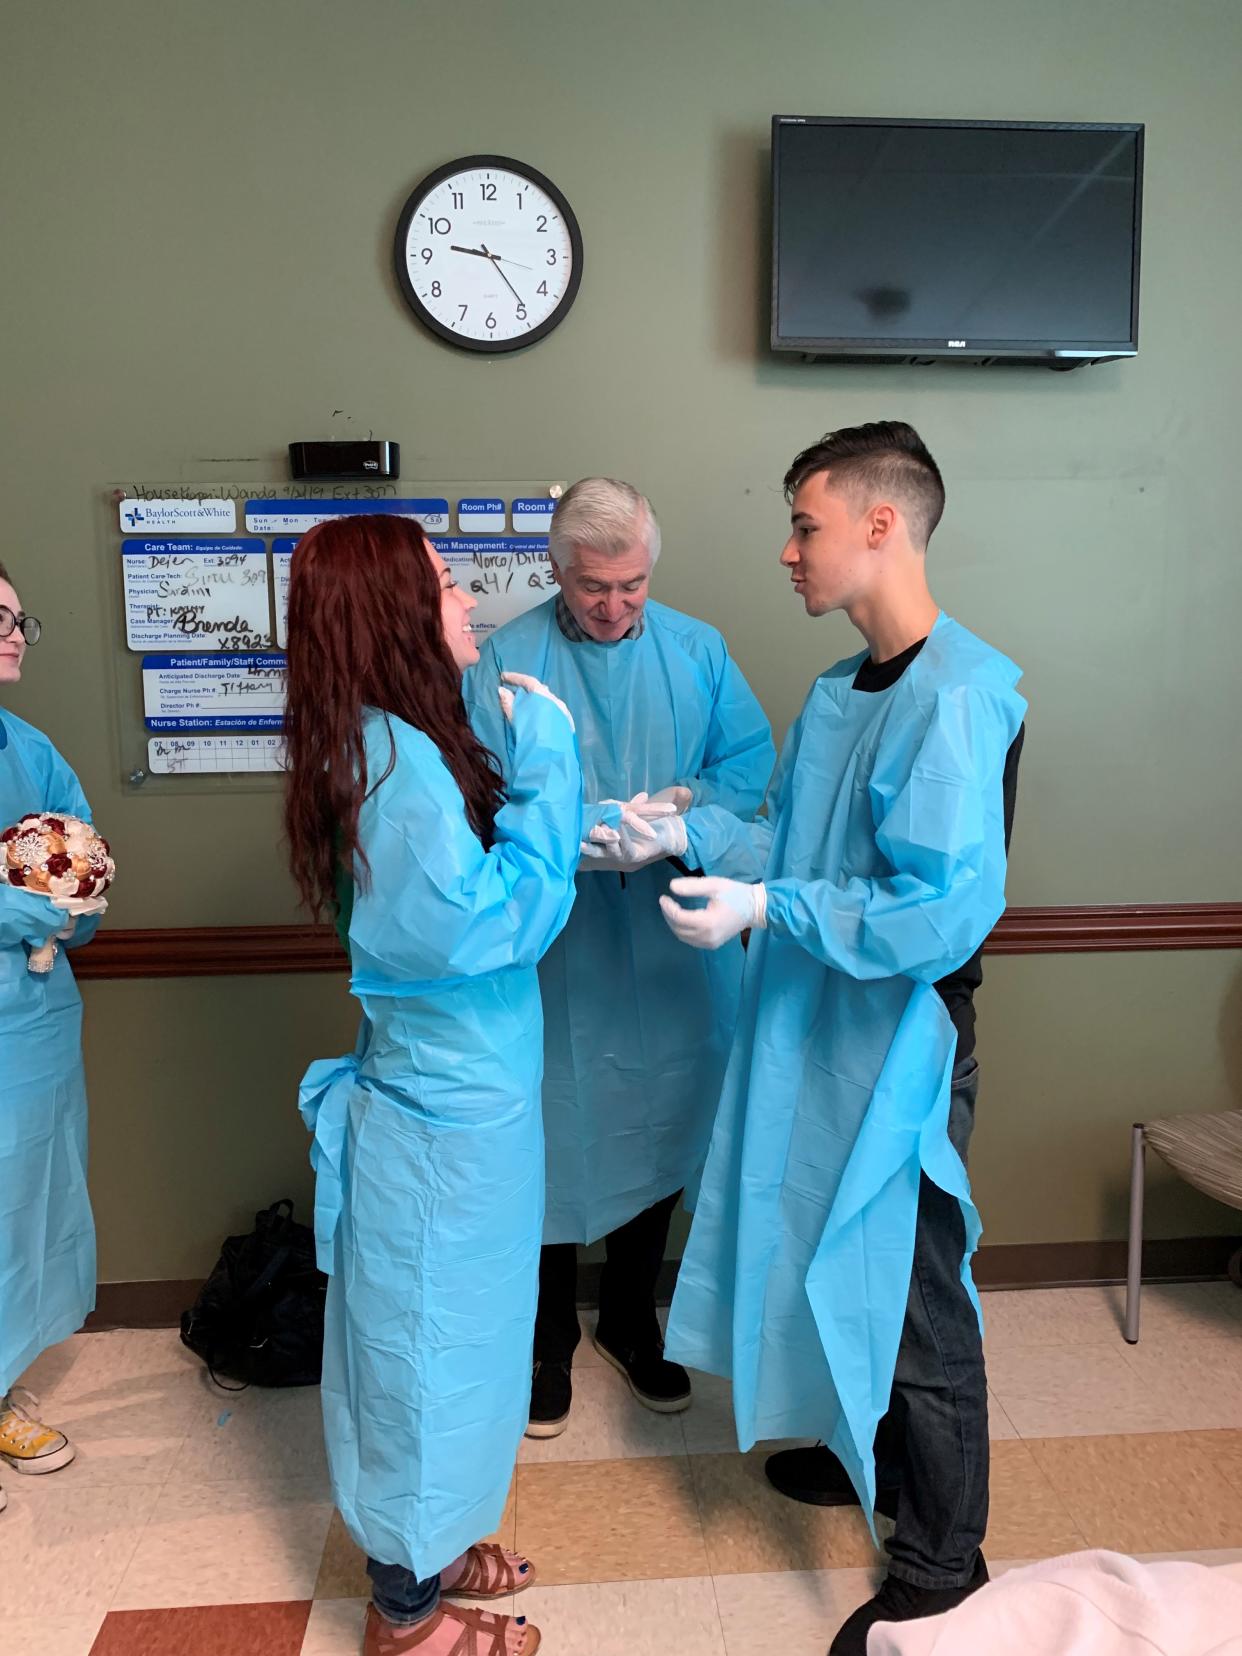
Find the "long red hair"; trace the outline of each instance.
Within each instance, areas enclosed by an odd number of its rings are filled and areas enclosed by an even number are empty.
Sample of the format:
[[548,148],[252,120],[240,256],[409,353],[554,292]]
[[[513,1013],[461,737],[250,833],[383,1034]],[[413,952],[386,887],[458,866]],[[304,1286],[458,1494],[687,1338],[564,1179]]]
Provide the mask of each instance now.
[[364,883],[370,870],[358,839],[359,809],[370,791],[388,777],[395,763],[395,744],[382,776],[369,779],[363,733],[363,708],[378,708],[423,731],[436,745],[462,793],[469,824],[486,847],[492,843],[495,816],[504,799],[502,780],[493,758],[472,733],[463,705],[460,674],[443,636],[440,585],[428,554],[424,531],[416,521],[387,515],[367,514],[328,520],[300,538],[292,559],[289,591],[287,700],[285,718],[287,765],[284,817],[293,875],[303,900],[316,918],[334,905],[338,869],[358,867]]

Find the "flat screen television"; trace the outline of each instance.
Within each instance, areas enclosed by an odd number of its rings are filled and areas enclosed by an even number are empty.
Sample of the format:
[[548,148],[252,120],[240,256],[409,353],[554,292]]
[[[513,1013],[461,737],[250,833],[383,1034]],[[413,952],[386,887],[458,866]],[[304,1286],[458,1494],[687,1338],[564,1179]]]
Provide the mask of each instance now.
[[772,134],[773,253],[771,339],[773,350],[817,358],[918,362],[945,359],[1036,364],[1063,369],[1137,354],[1140,231],[1144,127],[1138,124],[907,120],[775,116]]

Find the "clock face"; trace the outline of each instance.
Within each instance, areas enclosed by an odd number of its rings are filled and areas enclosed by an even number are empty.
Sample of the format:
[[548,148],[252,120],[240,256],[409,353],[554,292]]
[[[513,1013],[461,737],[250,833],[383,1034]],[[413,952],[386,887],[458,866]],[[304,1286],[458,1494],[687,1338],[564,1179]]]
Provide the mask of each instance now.
[[473,156],[440,167],[421,182],[405,204],[398,226],[394,250],[396,270],[405,298],[420,320],[435,333],[466,349],[482,352],[513,351],[544,337],[564,319],[576,296],[582,269],[582,243],[577,221],[565,197],[545,176],[524,164],[499,156]]

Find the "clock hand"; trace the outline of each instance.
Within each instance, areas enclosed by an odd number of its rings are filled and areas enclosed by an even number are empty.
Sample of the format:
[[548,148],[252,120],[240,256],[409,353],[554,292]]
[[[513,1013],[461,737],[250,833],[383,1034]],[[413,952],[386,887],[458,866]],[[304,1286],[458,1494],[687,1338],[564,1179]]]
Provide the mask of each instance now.
[[482,257],[491,257],[487,254],[485,249],[475,249],[459,246],[451,243],[449,250],[465,254]]
[[507,277],[499,268],[499,256],[492,253],[486,248],[486,244],[481,244],[484,254],[492,261],[497,273],[506,284],[517,301],[519,307],[524,306],[524,301]]

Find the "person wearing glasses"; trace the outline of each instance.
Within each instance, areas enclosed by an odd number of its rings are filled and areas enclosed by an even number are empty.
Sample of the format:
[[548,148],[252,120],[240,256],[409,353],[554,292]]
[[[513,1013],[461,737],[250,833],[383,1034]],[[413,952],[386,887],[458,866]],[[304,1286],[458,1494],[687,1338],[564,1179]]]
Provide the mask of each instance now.
[[[72,1462],[75,1451],[63,1433],[38,1421],[14,1392],[14,1383],[44,1350],[79,1330],[95,1303],[95,1231],[86,1185],[87,1107],[81,1044],[81,1000],[64,951],[58,951],[52,971],[39,975],[28,970],[29,952],[55,937],[75,947],[89,940],[98,924],[97,915],[72,920],[46,896],[0,883],[0,1465],[25,1476],[53,1472]],[[29,813],[60,812],[89,821],[92,813],[76,776],[45,735],[10,712],[0,700],[0,833]],[[7,570],[0,564],[0,699],[21,680],[25,652],[41,638],[41,622],[24,612]],[[0,1511],[7,1499],[0,1487]]]

